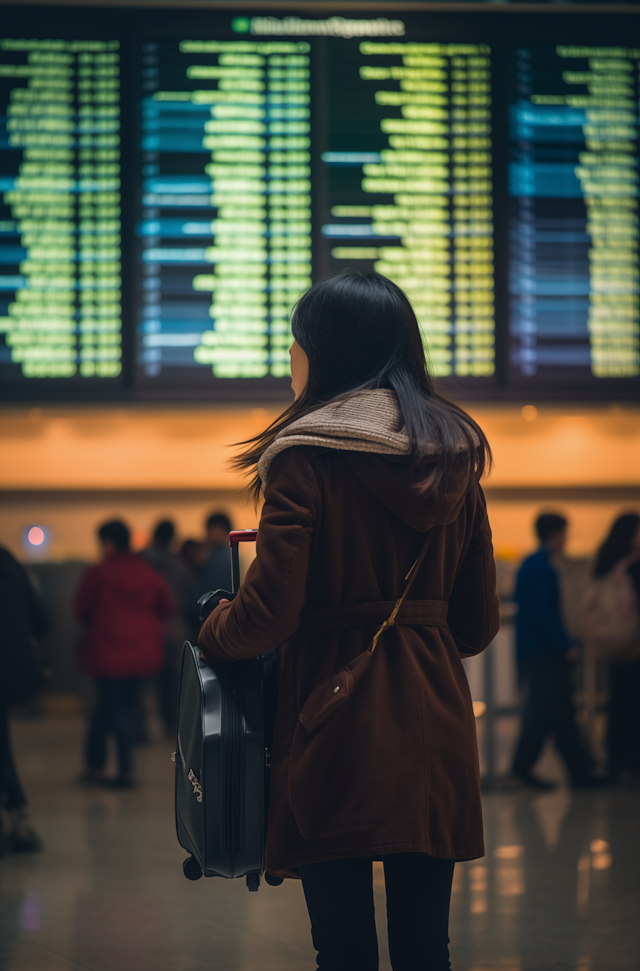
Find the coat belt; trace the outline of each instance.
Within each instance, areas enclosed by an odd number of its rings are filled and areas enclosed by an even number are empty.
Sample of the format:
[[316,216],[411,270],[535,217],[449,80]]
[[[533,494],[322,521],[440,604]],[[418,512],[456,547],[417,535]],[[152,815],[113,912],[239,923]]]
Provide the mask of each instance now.
[[[325,608],[303,613],[300,627],[293,636],[297,637],[348,629],[380,625],[392,614],[396,601],[378,601],[369,603],[363,603]],[[448,603],[440,600],[408,600],[403,603],[395,620],[395,625],[414,626],[430,626],[448,628]]]

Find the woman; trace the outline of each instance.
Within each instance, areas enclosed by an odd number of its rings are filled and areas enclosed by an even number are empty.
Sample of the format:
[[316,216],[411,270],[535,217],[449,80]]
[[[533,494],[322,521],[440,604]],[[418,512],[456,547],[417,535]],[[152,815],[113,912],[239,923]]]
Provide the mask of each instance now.
[[[275,876],[302,878],[319,968],[371,971],[378,968],[372,882],[372,860],[384,861],[391,960],[394,971],[448,968],[448,914],[454,862],[484,855],[475,725],[470,694],[460,658],[481,652],[498,632],[499,614],[491,536],[479,480],[491,459],[484,433],[467,414],[437,394],[429,377],[418,322],[405,294],[381,275],[351,272],[315,286],[301,298],[293,313],[292,382],[296,401],[261,435],[252,440],[239,465],[253,472],[255,494],[265,491],[255,559],[236,598],[212,611],[198,639],[206,660],[217,662],[250,657],[282,645],[280,686],[273,747],[266,866]],[[369,652],[375,635],[407,588],[407,576],[415,563],[410,595]]]
[[[598,605],[603,611],[607,598],[615,613],[608,625],[615,636],[617,626],[632,633],[623,638],[631,642],[619,651],[608,651],[607,656],[610,663],[610,689],[608,711],[607,747],[608,753],[608,776],[614,783],[623,772],[637,775],[640,771],[640,624],[638,614],[638,599],[634,581],[640,559],[640,514],[628,513],[619,517],[614,523],[608,536],[597,553],[593,574],[595,582],[604,581],[606,585],[596,586],[586,604],[587,614],[592,626],[597,621]],[[591,602],[594,606],[593,617],[588,613]]]

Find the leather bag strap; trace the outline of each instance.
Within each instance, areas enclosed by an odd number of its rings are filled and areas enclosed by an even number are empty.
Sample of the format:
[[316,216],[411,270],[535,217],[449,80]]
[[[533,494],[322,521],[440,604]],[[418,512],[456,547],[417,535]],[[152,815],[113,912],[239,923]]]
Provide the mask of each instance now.
[[395,625],[395,621],[399,611],[410,589],[422,563],[425,557],[430,538],[430,533],[428,532],[420,554],[412,566],[405,578],[406,584],[403,592],[401,596],[396,602],[394,607],[389,617],[383,623],[374,636],[368,649],[369,653],[373,655],[379,639],[383,632]]

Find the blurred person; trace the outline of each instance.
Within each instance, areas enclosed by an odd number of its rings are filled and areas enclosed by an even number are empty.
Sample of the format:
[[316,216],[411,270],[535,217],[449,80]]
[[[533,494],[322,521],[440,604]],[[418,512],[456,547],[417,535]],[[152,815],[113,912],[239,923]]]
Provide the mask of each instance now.
[[[82,779],[120,788],[133,786],[131,749],[134,716],[142,678],[156,674],[163,665],[163,647],[166,623],[177,610],[174,598],[166,582],[139,556],[130,551],[130,531],[124,523],[116,520],[103,524],[98,531],[103,561],[85,572],[75,597],[76,618],[86,629],[80,646],[80,668],[95,679],[97,700],[88,728],[85,753],[86,770]],[[106,740],[108,735],[115,736],[118,758],[118,775],[105,781],[104,774],[107,758]]]
[[234,599],[215,608],[204,623],[198,644],[206,660],[216,664],[254,657],[283,644],[273,747],[265,866],[276,877],[301,878],[320,969],[370,971],[378,968],[372,861],[384,860],[391,962],[395,971],[449,969],[448,922],[454,862],[484,855],[477,744],[471,697],[461,658],[484,651],[499,629],[499,607],[490,529],[480,479],[490,463],[490,450],[483,432],[470,416],[437,393],[429,375],[417,318],[404,292],[380,274],[351,271],[312,287],[298,302],[292,318],[291,379],[296,401],[270,427],[250,441],[237,466],[251,471],[255,497],[264,496],[255,557]]
[[[49,619],[40,597],[26,571],[7,549],[0,546],[0,832],[0,856],[4,852],[28,852],[41,849],[42,843],[31,822],[28,805],[16,768],[10,735],[9,706],[27,701],[41,688],[38,639],[49,629]],[[3,809],[9,820],[8,833],[3,834],[2,817]]]
[[191,586],[190,603],[186,614],[193,640],[197,642],[197,635],[200,629],[198,599],[207,592],[219,589],[230,589],[231,575],[229,544],[229,534],[231,530],[231,523],[227,515],[221,512],[215,512],[208,517],[205,524],[206,532],[205,549],[201,566],[197,569]]
[[525,698],[521,730],[512,766],[512,774],[524,786],[543,791],[551,791],[555,786],[532,772],[547,739],[551,737],[567,768],[572,786],[581,787],[599,784],[591,775],[591,761],[585,749],[574,712],[571,679],[573,663],[579,655],[577,646],[568,635],[561,614],[559,582],[553,559],[562,553],[566,543],[568,523],[564,516],[554,513],[539,515],[535,525],[540,544],[538,551],[524,560],[517,575],[514,599],[518,608],[516,616],[516,654],[520,678],[525,692]]
[[180,659],[183,645],[189,633],[184,614],[188,605],[188,599],[192,583],[192,574],[181,556],[172,552],[171,545],[175,535],[175,526],[171,520],[163,520],[155,527],[152,544],[141,552],[141,556],[164,580],[171,590],[178,609],[166,623],[164,638],[164,663],[158,675],[157,683],[161,717],[167,736],[175,735],[177,720],[177,705]]
[[204,555],[204,561],[197,575],[197,581],[203,587],[198,596],[211,590],[222,588],[228,588],[231,580],[229,546],[229,534],[232,528],[230,520],[224,513],[216,512],[209,516],[206,522],[206,551]]
[[201,567],[204,559],[205,552],[202,543],[192,538],[188,538],[183,541],[180,551],[180,556],[192,575]]
[[639,614],[640,556],[640,514],[628,513],[617,518],[605,540],[597,552],[593,572],[593,582],[585,598],[584,606],[586,625],[592,635],[592,643],[597,655],[609,662],[610,676],[606,746],[608,755],[608,778],[615,783],[622,773],[640,774],[640,618]]

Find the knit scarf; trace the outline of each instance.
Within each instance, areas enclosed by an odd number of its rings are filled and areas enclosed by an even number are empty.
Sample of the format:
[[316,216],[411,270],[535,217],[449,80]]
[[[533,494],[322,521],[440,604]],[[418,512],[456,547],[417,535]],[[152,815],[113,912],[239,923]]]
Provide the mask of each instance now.
[[[277,454],[286,449],[301,445],[313,445],[338,450],[397,455],[407,455],[410,451],[410,446],[395,392],[385,389],[360,391],[347,398],[327,405],[299,419],[281,431],[259,460],[258,471],[264,492],[271,463]],[[435,443],[431,451],[437,452]]]

